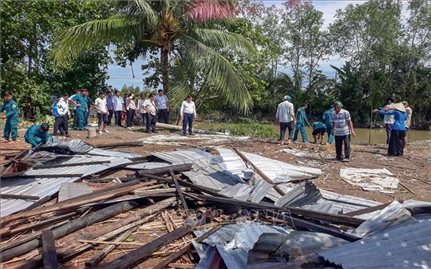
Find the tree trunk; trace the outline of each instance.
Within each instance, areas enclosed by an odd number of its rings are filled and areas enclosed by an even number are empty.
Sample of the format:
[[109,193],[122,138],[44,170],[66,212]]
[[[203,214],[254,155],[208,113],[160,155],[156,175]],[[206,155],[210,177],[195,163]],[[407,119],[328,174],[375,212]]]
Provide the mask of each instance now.
[[169,88],[169,45],[163,45],[161,49],[161,65],[162,81],[163,89],[165,94],[168,94]]

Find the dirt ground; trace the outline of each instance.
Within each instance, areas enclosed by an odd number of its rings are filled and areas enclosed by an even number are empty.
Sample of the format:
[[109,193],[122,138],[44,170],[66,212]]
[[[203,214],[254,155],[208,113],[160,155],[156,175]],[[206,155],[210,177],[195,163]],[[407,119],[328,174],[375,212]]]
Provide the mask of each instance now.
[[[141,146],[123,147],[116,150],[146,155],[159,151],[167,151],[195,147],[210,151],[215,146],[235,147],[242,151],[251,152],[292,164],[319,168],[324,172],[314,181],[319,188],[343,194],[347,194],[380,202],[403,201],[409,199],[431,201],[431,164],[431,141],[424,141],[412,143],[407,146],[404,157],[386,157],[386,145],[352,145],[352,159],[350,163],[337,162],[334,158],[334,145],[321,145],[297,143],[290,145],[279,145],[273,141],[266,141],[259,139],[250,139],[245,141],[232,141],[210,144],[194,140],[190,142],[184,141],[173,145],[165,144],[145,144]],[[401,183],[393,194],[365,191],[342,180],[339,174],[339,169],[344,167],[367,168],[386,168],[399,178]],[[143,226],[126,241],[132,244],[118,246],[108,257],[104,259],[103,264],[123,255],[145,243],[163,234],[167,233],[170,227],[178,227],[184,222],[184,215],[182,210],[169,210],[168,215],[158,216],[155,221]],[[162,129],[156,134],[148,134],[135,130],[112,127],[109,132],[95,138],[87,139],[87,132],[71,131],[71,139],[80,138],[93,145],[103,145],[124,142],[132,142],[155,135],[168,135],[173,133]],[[76,239],[96,231],[108,223],[134,213],[128,212],[113,219],[93,225],[56,241],[56,245],[60,249]],[[191,239],[191,235],[189,238],[177,241],[158,251],[154,257],[140,264],[135,268],[150,268],[163,258],[172,253],[185,244],[184,242]],[[106,245],[101,245],[95,250],[86,251],[60,268],[84,268],[84,263],[95,254],[97,249],[101,249]],[[1,144],[0,163],[5,161],[5,155],[30,147],[20,138],[18,142]],[[196,262],[195,257],[185,255],[175,263],[192,264]],[[19,259],[9,263],[3,268],[12,268],[22,263]],[[127,176],[131,172],[119,172],[108,177]],[[291,153],[282,152],[283,149],[289,149]],[[295,156],[299,153],[303,153],[307,156]],[[33,255],[38,253],[33,251]]]

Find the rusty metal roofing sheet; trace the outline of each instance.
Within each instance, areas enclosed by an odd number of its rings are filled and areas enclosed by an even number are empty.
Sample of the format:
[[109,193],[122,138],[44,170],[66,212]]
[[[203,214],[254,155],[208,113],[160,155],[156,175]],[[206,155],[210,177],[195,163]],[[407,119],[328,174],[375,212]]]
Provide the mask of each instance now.
[[407,225],[399,228],[386,231],[360,240],[355,242],[321,252],[320,254],[324,259],[339,265],[346,269],[369,269],[373,268],[386,269],[392,269],[405,268],[407,269],[420,268],[424,269],[431,268],[431,222],[425,221],[423,222]]

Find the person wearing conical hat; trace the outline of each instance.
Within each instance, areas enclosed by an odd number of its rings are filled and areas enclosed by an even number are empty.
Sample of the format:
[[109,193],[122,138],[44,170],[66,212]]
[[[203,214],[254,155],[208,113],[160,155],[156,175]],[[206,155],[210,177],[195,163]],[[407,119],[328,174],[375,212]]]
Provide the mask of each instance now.
[[376,109],[373,111],[383,116],[388,115],[394,115],[394,123],[391,131],[388,150],[388,156],[403,156],[404,143],[404,139],[406,134],[406,129],[405,122],[407,119],[405,106],[401,103],[392,103],[390,107],[386,107],[380,110]]

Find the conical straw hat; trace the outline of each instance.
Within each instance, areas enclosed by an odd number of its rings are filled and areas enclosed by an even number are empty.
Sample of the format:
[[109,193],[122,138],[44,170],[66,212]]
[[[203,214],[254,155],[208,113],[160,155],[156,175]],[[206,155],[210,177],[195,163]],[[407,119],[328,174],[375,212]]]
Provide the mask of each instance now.
[[405,106],[401,103],[392,103],[391,106],[397,110],[402,112],[406,112]]

